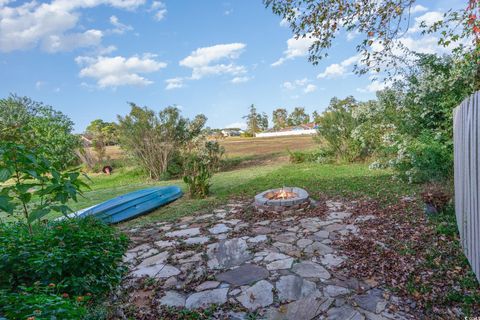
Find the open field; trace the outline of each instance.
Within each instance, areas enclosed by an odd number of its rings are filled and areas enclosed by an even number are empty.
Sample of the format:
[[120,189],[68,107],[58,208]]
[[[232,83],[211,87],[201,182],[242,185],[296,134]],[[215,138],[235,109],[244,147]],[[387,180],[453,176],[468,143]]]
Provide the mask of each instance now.
[[308,150],[316,148],[317,145],[312,136],[291,136],[287,137],[256,138],[235,138],[237,137],[227,138],[218,142],[225,148],[227,157],[249,156],[263,154],[263,155],[284,153],[288,150],[294,151],[303,150]]
[[[228,158],[266,156],[276,154],[285,154],[289,150],[293,151],[304,150],[310,150],[316,148],[317,144],[314,140],[312,136],[291,136],[287,137],[257,138],[247,138],[233,137],[220,140],[218,141],[226,150],[225,156]],[[107,146],[107,155],[114,160],[119,159],[123,157],[123,151],[117,146]]]

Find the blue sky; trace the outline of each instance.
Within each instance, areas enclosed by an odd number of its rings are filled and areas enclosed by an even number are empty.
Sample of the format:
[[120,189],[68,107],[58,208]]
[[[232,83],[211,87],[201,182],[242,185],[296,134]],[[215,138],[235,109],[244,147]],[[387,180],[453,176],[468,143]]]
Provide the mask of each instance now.
[[[352,95],[361,100],[374,99],[376,89],[382,88],[382,83],[371,81],[368,76],[358,77],[351,72],[356,59],[355,45],[358,38],[353,34],[340,33],[329,53],[330,57],[313,67],[307,60],[308,41],[294,41],[288,27],[282,25],[280,18],[264,7],[261,0],[200,1],[196,0],[80,0],[22,1],[0,0],[0,96],[5,97],[12,93],[29,96],[52,106],[68,115],[75,123],[76,132],[80,132],[94,119],[115,120],[117,114],[124,115],[130,110],[127,101],[159,110],[169,105],[179,105],[185,116],[192,117],[199,113],[205,114],[211,127],[238,126],[252,103],[261,111],[270,115],[274,108],[283,107],[289,110],[301,105],[309,112],[324,110],[333,96],[343,97]],[[404,36],[406,45],[417,51],[443,53],[437,47],[433,36],[422,37],[415,30],[416,20],[432,21],[452,5],[463,5],[463,0],[418,1],[412,21],[412,31]]]

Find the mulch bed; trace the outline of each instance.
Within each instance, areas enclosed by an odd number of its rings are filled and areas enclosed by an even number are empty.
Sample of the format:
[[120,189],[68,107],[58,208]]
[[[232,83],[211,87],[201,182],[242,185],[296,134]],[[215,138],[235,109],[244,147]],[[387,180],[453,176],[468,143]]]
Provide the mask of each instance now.
[[[461,282],[472,278],[469,267],[465,265],[465,261],[458,242],[458,236],[446,236],[438,232],[435,225],[429,222],[422,209],[420,204],[412,201],[399,200],[397,204],[385,207],[372,200],[357,201],[351,218],[352,222],[359,216],[374,215],[375,219],[356,223],[360,228],[360,233],[356,236],[352,236],[336,243],[350,258],[338,269],[350,276],[375,282],[388,287],[398,296],[404,299],[403,307],[405,311],[417,313],[419,318],[430,318],[441,319],[464,318],[465,306],[460,299],[455,297],[480,297],[480,288],[477,284],[466,288],[461,286]],[[470,316],[480,316],[480,305],[473,303],[470,307]]]

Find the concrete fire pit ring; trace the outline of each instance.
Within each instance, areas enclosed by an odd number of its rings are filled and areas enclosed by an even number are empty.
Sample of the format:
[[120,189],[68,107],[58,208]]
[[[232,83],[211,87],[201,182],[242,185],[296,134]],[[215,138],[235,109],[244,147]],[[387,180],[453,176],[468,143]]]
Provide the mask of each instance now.
[[[280,188],[267,190],[255,196],[255,206],[259,207],[287,207],[294,206],[305,203],[309,203],[309,195],[307,191],[301,188],[295,187],[284,187]],[[283,190],[295,193],[296,197],[289,198],[285,199],[270,199],[269,195]]]

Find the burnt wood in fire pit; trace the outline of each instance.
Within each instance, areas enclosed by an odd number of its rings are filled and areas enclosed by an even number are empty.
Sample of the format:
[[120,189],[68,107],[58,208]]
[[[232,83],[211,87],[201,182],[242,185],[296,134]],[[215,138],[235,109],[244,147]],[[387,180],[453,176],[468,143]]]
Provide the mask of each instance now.
[[[268,206],[277,207],[288,207],[293,206],[304,203],[309,202],[309,194],[303,189],[296,187],[283,187],[285,188],[271,189],[263,192],[255,196],[255,206],[260,207],[270,207]],[[283,198],[279,199],[273,195],[280,193],[280,192],[285,191],[291,196],[284,199]]]

